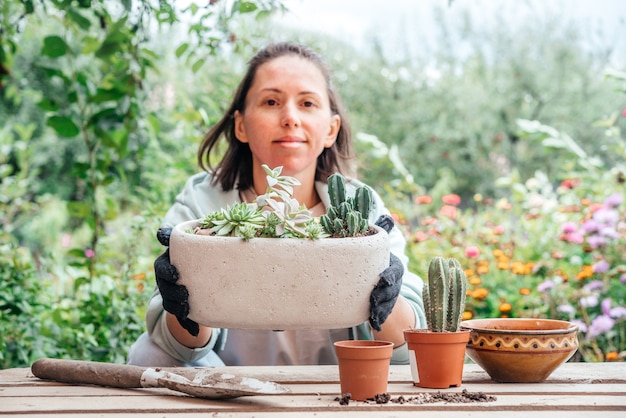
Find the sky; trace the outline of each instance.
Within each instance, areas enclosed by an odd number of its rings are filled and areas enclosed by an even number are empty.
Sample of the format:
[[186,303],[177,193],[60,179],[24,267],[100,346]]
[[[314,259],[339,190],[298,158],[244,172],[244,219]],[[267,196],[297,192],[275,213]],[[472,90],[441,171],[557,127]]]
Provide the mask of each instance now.
[[531,18],[538,13],[550,12],[577,21],[582,25],[589,25],[600,28],[611,42],[619,43],[619,48],[626,56],[626,1],[622,0],[452,0],[451,5],[448,0],[284,0],[291,11],[279,18],[279,22],[287,26],[321,32],[349,42],[358,47],[364,47],[374,33],[390,45],[400,40],[407,42],[405,34],[408,28],[426,37],[432,36],[435,28],[432,19],[433,8],[438,6],[448,10],[447,17],[451,19],[458,18],[464,10],[469,10],[478,21],[483,21],[487,24],[495,24],[493,17],[496,12],[502,12],[507,16],[523,18]]

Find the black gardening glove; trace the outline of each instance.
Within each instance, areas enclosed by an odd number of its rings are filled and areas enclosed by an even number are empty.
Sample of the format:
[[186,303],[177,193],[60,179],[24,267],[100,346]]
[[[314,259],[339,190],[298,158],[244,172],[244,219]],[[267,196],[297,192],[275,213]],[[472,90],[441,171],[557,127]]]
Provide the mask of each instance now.
[[[162,296],[163,300],[163,306],[166,311],[176,316],[179,323],[193,336],[198,336],[199,332],[199,324],[188,318],[189,310],[188,291],[185,286],[176,284],[179,278],[179,274],[175,266],[170,263],[169,248],[154,261],[154,267],[157,285]],[[157,238],[162,245],[168,247],[172,228],[160,228],[157,232]]]
[[[379,281],[373,290],[370,296],[370,315],[369,320],[371,327],[377,331],[381,331],[381,326],[390,314],[395,304],[401,289],[404,267],[399,258],[390,252],[390,265],[380,275]],[[378,226],[382,228],[388,233],[394,228],[394,220],[388,215],[381,215],[375,223]]]

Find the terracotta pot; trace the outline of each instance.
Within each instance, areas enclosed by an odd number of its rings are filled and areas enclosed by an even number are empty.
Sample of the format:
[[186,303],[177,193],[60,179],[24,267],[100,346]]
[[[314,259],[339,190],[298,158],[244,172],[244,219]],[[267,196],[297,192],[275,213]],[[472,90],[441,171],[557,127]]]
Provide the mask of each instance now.
[[350,400],[361,400],[372,399],[378,394],[387,393],[389,366],[393,350],[393,343],[384,341],[360,340],[336,341],[334,345],[338,360],[341,391],[342,395],[350,394]]
[[469,331],[465,330],[456,332],[431,332],[425,329],[416,329],[414,330],[405,330],[404,334],[410,354],[415,356],[416,367],[412,371],[417,372],[417,376],[413,376],[414,386],[443,389],[453,386],[457,387],[461,385],[465,355],[466,345],[469,339]]
[[237,237],[222,237],[190,234],[186,231],[198,225],[199,221],[190,221],[177,225],[172,231],[170,242],[170,258],[180,275],[179,282],[189,290],[190,318],[201,324],[214,327],[249,329],[327,329],[348,328],[367,321],[369,316],[370,294],[379,279],[379,275],[389,264],[389,251],[388,234],[375,225],[377,233],[362,237],[311,239],[273,238],[254,238],[247,241]]
[[578,326],[567,321],[536,318],[494,318],[469,320],[461,322],[461,328],[470,330],[470,338],[467,348],[467,356],[484,369],[493,380],[501,382],[522,383],[542,382],[546,379],[562,364],[574,355],[579,346],[578,337]]

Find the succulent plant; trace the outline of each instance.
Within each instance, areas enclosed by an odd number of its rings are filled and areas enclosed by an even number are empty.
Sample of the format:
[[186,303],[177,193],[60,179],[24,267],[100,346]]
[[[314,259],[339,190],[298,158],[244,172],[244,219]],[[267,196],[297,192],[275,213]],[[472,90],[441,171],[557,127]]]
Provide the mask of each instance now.
[[458,331],[465,305],[467,282],[465,273],[459,262],[454,258],[435,257],[431,260],[428,270],[428,281],[424,284],[423,299],[427,322],[429,330],[435,332],[454,332]]
[[369,214],[372,208],[372,192],[370,188],[366,186],[359,187],[356,191],[354,197],[346,197],[346,190],[345,179],[341,174],[335,173],[328,178],[328,190],[330,198],[330,205],[327,209],[327,213],[320,218],[320,224],[325,232],[332,237],[349,237],[363,235],[368,231],[369,227],[368,222]]
[[312,212],[293,198],[293,187],[300,185],[298,180],[289,176],[281,176],[282,167],[271,169],[267,165],[262,166],[266,172],[268,187],[265,194],[258,196],[254,203],[238,203],[224,209],[210,213],[200,222],[200,226],[193,232],[203,234],[240,237],[245,240],[257,237],[278,237],[318,239],[325,236],[322,229],[312,216]]

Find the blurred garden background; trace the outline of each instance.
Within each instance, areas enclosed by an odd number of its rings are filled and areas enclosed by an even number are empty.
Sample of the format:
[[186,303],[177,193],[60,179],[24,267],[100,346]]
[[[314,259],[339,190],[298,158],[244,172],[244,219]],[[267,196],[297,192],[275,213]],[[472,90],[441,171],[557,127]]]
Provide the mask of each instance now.
[[568,319],[579,324],[581,346],[575,361],[623,361],[626,357],[626,82],[626,21],[616,18],[611,27],[589,19],[586,24],[568,18],[566,0],[551,9],[530,9],[524,18],[510,9],[520,2],[493,1],[501,6],[487,23],[469,0],[429,0],[428,38],[422,33],[423,23],[405,23],[392,41],[374,30],[357,45],[308,25],[290,25],[293,1],[245,0],[3,0],[0,4],[0,364],[0,368],[27,366],[40,356],[124,363],[128,347],[144,329],[144,310],[154,287],[153,260],[163,251],[154,236],[161,219],[190,174],[197,172],[196,151],[201,137],[222,114],[251,54],[269,41],[290,39],[308,43],[327,58],[350,117],[360,161],[360,177],[382,194],[408,239],[412,269],[422,275],[433,255],[455,256],[466,268],[470,282],[466,318],[509,316]]

